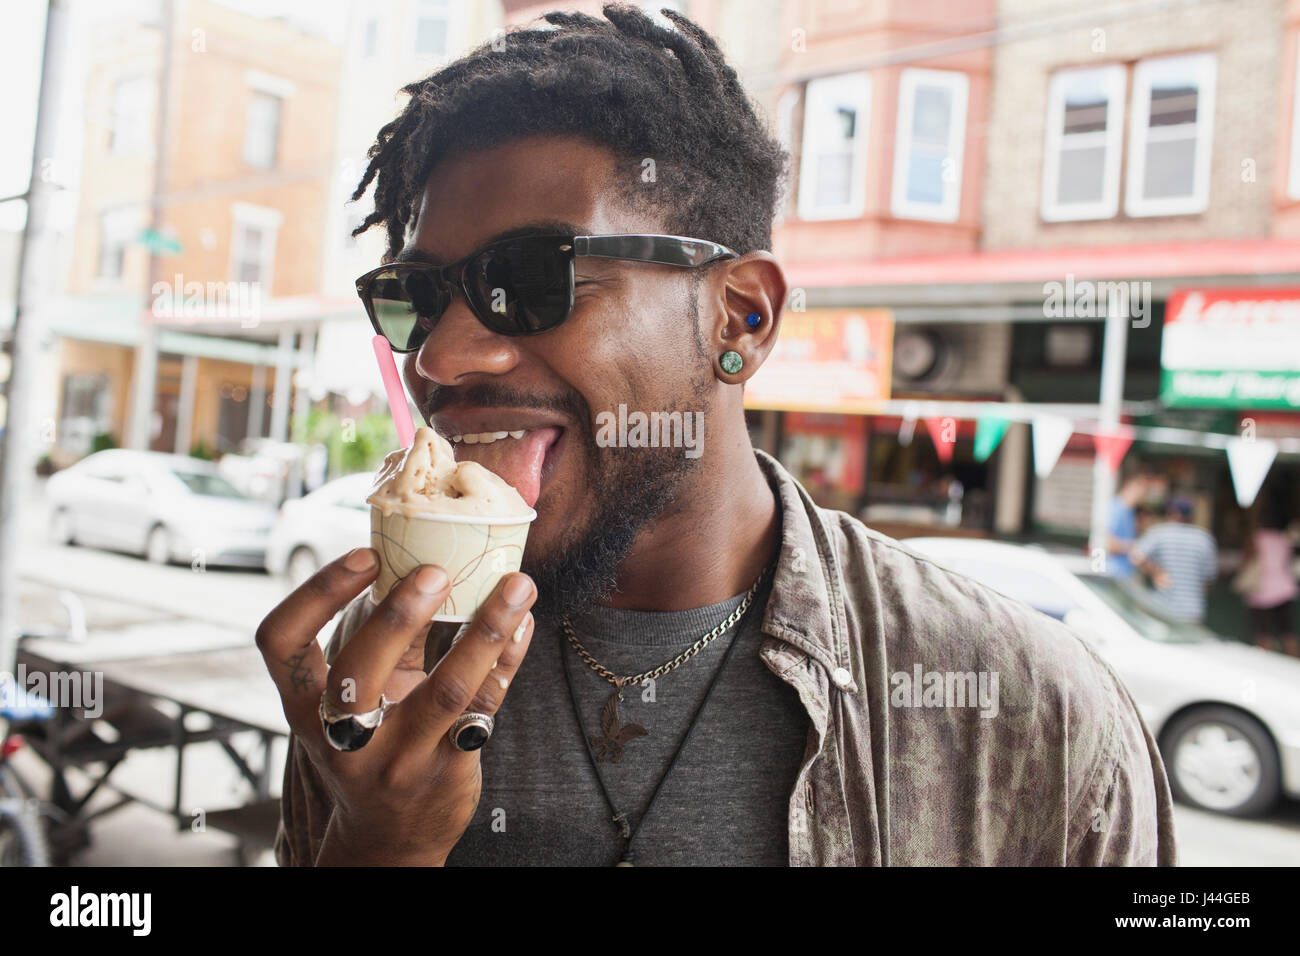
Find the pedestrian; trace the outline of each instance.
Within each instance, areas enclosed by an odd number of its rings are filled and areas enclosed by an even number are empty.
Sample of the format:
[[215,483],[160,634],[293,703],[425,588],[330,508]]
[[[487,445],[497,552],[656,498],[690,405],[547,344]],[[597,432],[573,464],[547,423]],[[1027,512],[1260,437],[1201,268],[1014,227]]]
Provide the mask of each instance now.
[[1166,520],[1154,526],[1140,537],[1129,551],[1134,565],[1153,581],[1159,603],[1176,619],[1202,624],[1205,616],[1206,592],[1217,575],[1217,549],[1214,537],[1206,530],[1190,523],[1194,508],[1192,500],[1183,496],[1174,496],[1166,507]]
[[1139,511],[1149,500],[1151,491],[1157,480],[1153,472],[1147,468],[1139,466],[1130,472],[1123,481],[1111,504],[1109,520],[1108,557],[1105,569],[1109,575],[1118,579],[1130,579],[1134,573],[1134,566],[1130,556],[1130,550],[1139,536]]
[[1243,602],[1249,610],[1255,644],[1261,648],[1281,650],[1293,656],[1300,656],[1300,642],[1295,625],[1295,603],[1300,594],[1300,587],[1292,566],[1294,543],[1275,498],[1268,498],[1262,504],[1255,528],[1243,553],[1243,568],[1234,584],[1241,590]]

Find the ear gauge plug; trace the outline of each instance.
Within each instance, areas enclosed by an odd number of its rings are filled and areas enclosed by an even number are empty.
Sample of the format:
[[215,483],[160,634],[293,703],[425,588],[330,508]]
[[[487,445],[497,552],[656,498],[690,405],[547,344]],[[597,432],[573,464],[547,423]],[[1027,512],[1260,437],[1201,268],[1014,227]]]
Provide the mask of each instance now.
[[724,372],[731,374],[739,372],[743,365],[743,359],[740,354],[734,351],[728,351],[723,353],[720,359],[720,365]]
[[747,324],[750,329],[755,329],[760,325],[762,320],[761,317],[758,313],[750,313],[746,319]]

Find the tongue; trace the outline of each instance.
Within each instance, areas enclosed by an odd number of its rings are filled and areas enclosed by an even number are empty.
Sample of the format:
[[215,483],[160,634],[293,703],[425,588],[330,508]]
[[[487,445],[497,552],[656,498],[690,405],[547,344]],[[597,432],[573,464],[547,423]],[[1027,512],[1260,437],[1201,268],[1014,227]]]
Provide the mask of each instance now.
[[515,488],[530,508],[534,507],[540,494],[541,472],[547,450],[559,436],[559,427],[548,427],[529,432],[519,439],[510,438],[500,439],[487,444],[467,444],[463,442],[453,445],[457,461],[472,460],[489,469]]

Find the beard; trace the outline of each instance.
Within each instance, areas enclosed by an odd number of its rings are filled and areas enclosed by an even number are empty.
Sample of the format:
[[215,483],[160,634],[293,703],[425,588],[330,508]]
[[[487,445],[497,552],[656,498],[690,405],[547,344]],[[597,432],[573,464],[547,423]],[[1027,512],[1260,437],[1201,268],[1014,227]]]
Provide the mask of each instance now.
[[535,617],[558,620],[589,604],[598,603],[616,591],[618,567],[631,550],[638,536],[672,504],[694,471],[699,459],[688,459],[679,448],[599,448],[588,433],[588,466],[585,481],[592,497],[585,527],[555,548],[551,554],[534,557],[526,552],[521,570],[533,577],[539,592],[532,609]]
[[[558,411],[569,423],[567,434],[576,444],[571,453],[585,463],[576,481],[586,495],[573,517],[583,521],[540,555],[531,543],[525,548],[521,570],[533,578],[539,594],[532,608],[535,617],[557,620],[587,605],[600,602],[617,589],[617,570],[641,533],[681,496],[698,469],[702,457],[688,458],[680,447],[602,447],[596,442],[595,419],[583,398],[576,392],[545,398],[496,384],[481,383],[458,390],[435,389],[421,405],[427,422],[439,411],[455,405],[530,407]],[[680,412],[684,420],[693,412],[709,413],[708,366],[688,389],[691,400],[662,412]]]

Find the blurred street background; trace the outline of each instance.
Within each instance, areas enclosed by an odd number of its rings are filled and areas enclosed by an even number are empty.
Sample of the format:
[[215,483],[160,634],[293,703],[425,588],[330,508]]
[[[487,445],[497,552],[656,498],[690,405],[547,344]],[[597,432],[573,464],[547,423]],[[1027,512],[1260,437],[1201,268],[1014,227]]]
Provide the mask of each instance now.
[[[793,159],[773,241],[791,288],[776,352],[745,390],[752,441],[783,462],[817,500],[898,539],[924,538],[931,553],[1073,625],[1111,661],[1134,693],[1174,775],[1183,864],[1300,864],[1300,649],[1296,576],[1300,508],[1300,0],[660,0],[711,31]],[[0,366],[6,526],[0,540],[0,671],[14,671],[17,633],[35,665],[95,667],[117,686],[124,718],[92,740],[56,746],[37,729],[6,758],[37,790],[49,819],[84,820],[62,857],[86,865],[269,863],[267,830],[283,767],[283,720],[251,639],[265,612],[322,563],[368,540],[367,475],[397,442],[353,280],[383,260],[379,229],[353,239],[370,199],[350,203],[376,132],[402,104],[401,86],[557,6],[599,14],[600,3],[481,0],[9,0],[0,50],[9,93],[0,104],[7,143],[0,157]],[[1207,569],[1190,588],[1205,601],[1176,599],[1193,550]]]

